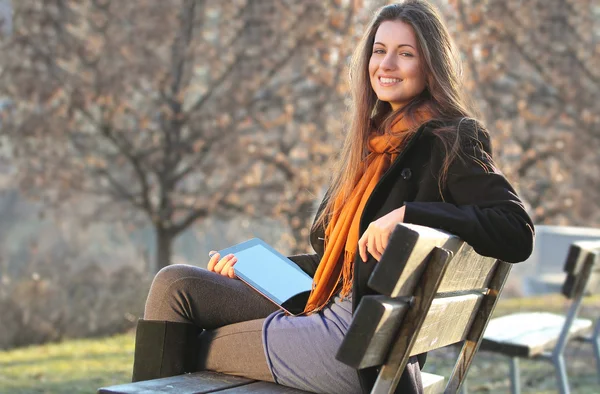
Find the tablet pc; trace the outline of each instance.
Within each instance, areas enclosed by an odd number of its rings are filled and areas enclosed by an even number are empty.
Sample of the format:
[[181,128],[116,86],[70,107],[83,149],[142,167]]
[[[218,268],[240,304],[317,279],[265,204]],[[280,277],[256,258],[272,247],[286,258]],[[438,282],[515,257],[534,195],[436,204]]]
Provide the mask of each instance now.
[[297,315],[303,312],[311,291],[313,279],[303,271],[292,261],[259,238],[255,238],[219,251],[220,255],[234,254],[237,259],[234,270],[236,276],[267,298],[292,315]]

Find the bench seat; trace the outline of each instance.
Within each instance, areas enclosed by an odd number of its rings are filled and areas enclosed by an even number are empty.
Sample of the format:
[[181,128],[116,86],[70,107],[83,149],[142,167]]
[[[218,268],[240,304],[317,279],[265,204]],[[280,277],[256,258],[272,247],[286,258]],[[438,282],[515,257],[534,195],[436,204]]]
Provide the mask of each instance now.
[[[259,381],[207,371],[193,373],[153,380],[117,385],[98,389],[98,394],[156,394],[161,393],[184,394],[203,394],[207,393],[234,394],[274,393],[281,394],[300,394],[308,392],[271,383]],[[422,378],[425,394],[438,394],[443,392],[445,385],[443,376],[427,373],[422,373]]]
[[438,394],[443,393],[446,385],[444,377],[439,375],[434,374],[425,372],[422,372],[422,381],[424,388],[424,394]]
[[[481,350],[490,350],[510,356],[529,358],[537,356],[551,349],[555,346],[565,322],[565,316],[546,312],[532,312],[530,313],[519,313],[492,319],[487,326],[481,346]],[[574,320],[570,329],[570,336],[581,336],[591,331],[593,324],[591,320],[578,318]]]

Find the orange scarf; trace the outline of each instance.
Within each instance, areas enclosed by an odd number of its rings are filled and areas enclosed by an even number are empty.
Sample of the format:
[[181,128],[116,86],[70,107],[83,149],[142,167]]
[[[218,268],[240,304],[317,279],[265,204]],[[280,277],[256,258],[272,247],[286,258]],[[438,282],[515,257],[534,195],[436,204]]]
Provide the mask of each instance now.
[[349,295],[352,288],[353,278],[353,265],[358,246],[360,219],[366,203],[375,187],[383,175],[389,168],[396,158],[405,140],[418,126],[432,117],[427,111],[417,111],[414,123],[401,114],[391,127],[391,133],[381,135],[372,131],[369,141],[369,153],[366,158],[367,168],[353,189],[348,199],[344,200],[341,195],[336,197],[334,204],[333,215],[325,231],[325,250],[313,280],[313,288],[304,311],[307,314],[316,312],[326,306],[336,289],[341,275],[343,280],[341,292],[342,297]]

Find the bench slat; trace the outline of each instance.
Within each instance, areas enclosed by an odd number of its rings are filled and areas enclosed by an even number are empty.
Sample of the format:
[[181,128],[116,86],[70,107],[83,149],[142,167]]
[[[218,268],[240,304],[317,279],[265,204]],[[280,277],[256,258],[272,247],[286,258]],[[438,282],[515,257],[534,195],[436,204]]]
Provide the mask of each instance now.
[[429,257],[432,250],[436,247],[440,247],[454,253],[459,249],[463,242],[457,237],[446,232],[439,230],[422,226],[404,223],[399,223],[391,235],[390,240],[380,261],[376,266],[368,282],[369,287],[384,295],[392,297],[409,296],[413,294],[414,287],[419,280],[422,272],[426,265],[422,262]]
[[[600,293],[600,274],[598,273],[592,272],[587,279],[587,286],[584,281],[584,276],[580,275],[575,276],[575,275],[568,274],[565,279],[561,290],[562,294],[566,296],[567,298],[572,299],[577,297],[578,291],[583,291],[583,296],[588,296]],[[582,285],[584,287],[582,290]]]
[[[592,253],[600,251],[600,241],[576,241],[571,244],[567,257],[564,269],[565,273],[576,275],[580,272],[584,265],[587,253]],[[595,272],[600,272],[600,266],[596,266],[594,269]]]
[[[337,354],[337,359],[355,368],[365,368],[383,364],[389,348],[402,321],[402,317],[409,306],[402,298],[393,298],[385,296],[365,296],[362,300],[354,315],[353,322]],[[464,340],[470,326],[475,317],[480,303],[483,297],[483,293],[471,293],[434,299],[411,353],[414,355]],[[472,269],[477,273],[471,277],[478,276],[487,278],[488,274],[478,275],[478,269]],[[495,263],[495,259],[491,266],[488,261],[481,263],[489,268]],[[469,282],[481,285],[478,280]]]
[[[593,272],[588,280],[588,283],[586,287],[584,295],[600,294],[600,273],[598,272]],[[596,264],[595,267],[600,267],[600,264]]]
[[480,345],[486,327],[498,301],[500,293],[510,272],[512,265],[498,260],[494,268],[494,273],[487,285],[487,291],[480,304],[476,314],[460,350],[453,369],[445,389],[446,392],[458,392],[461,384],[466,377],[470,366]]
[[473,289],[477,289],[486,288],[491,278],[495,271],[494,266],[498,261],[493,258],[481,256],[474,251],[472,247],[465,243],[463,243],[459,251],[454,253],[454,257],[450,260],[447,273],[442,280],[437,292],[450,292],[467,291]]
[[187,374],[165,378],[105,387],[98,390],[98,394],[155,394],[162,393],[185,394],[200,394],[211,393],[225,389],[237,387],[249,384],[254,382],[253,380],[235,376],[226,375],[208,371],[203,371],[190,374]]
[[[356,312],[351,326],[337,354],[337,359],[355,368],[365,368],[383,364],[389,348],[394,339],[398,328],[402,321],[402,317],[409,305],[400,299],[395,299],[384,296],[367,296],[362,299]],[[434,299],[410,355],[417,355],[441,347],[464,340],[470,326],[475,317],[483,296],[480,292]]]
[[364,296],[354,314],[352,323],[336,355],[337,359],[354,368],[359,369],[375,366],[383,364],[386,355],[394,335],[402,321],[402,317],[408,307],[406,300],[398,299],[378,295],[376,296]]
[[484,296],[480,293],[476,294],[468,294],[456,296],[439,298],[434,299],[412,349],[409,355],[417,355],[435,349],[459,342],[465,339],[472,322],[474,319],[481,301]]
[[591,251],[583,247],[584,242],[576,242],[570,245],[564,269],[567,275],[567,276],[562,287],[562,293],[569,299],[577,298],[582,293],[590,275],[593,272],[594,258],[595,257]]
[[600,241],[579,241],[572,244],[571,243],[564,268],[567,276],[562,288],[562,292],[567,298],[572,299],[576,298],[581,294],[596,294],[600,289],[600,264],[596,264],[597,257],[600,252]]
[[[574,243],[570,248],[565,269],[567,273],[567,277],[562,288],[562,292],[567,298],[574,299],[578,298],[580,295],[593,293],[598,291],[600,279],[600,275],[598,271],[600,264],[597,264],[598,256],[600,253],[600,242],[588,243],[581,242],[579,243]],[[585,249],[580,244],[585,244],[590,247],[597,244],[597,249]]]

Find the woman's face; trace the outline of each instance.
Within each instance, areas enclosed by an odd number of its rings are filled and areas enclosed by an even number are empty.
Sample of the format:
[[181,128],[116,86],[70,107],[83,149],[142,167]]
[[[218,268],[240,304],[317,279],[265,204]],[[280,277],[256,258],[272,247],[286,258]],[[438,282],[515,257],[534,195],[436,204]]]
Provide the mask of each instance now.
[[425,89],[425,76],[422,70],[415,34],[411,26],[401,21],[386,21],[381,24],[376,33],[369,65],[369,72],[371,85],[379,100],[390,103],[393,111],[405,105]]

